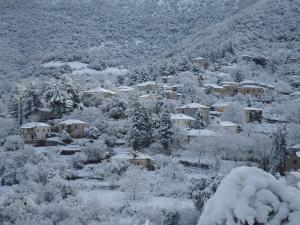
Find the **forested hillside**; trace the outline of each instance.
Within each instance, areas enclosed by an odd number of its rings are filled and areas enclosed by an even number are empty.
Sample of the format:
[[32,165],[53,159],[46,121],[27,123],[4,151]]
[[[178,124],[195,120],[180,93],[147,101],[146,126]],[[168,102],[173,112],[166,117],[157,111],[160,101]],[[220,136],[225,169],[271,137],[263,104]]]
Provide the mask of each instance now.
[[198,1],[176,0],[127,1],[121,0],[114,1],[104,0],[87,0],[83,1],[75,0],[67,0],[63,1],[55,0],[30,0],[25,2],[20,0],[0,1],[0,42],[2,53],[0,58],[1,76],[8,74],[12,76],[23,73],[12,69],[31,65],[36,61],[46,59],[51,56],[60,57],[66,57],[75,51],[88,54],[92,51],[99,53],[104,61],[109,61],[114,64],[137,64],[160,54],[167,50],[172,49],[175,44],[197,31],[200,31],[227,18],[243,9],[251,1],[231,1],[219,0],[215,1],[207,0]]

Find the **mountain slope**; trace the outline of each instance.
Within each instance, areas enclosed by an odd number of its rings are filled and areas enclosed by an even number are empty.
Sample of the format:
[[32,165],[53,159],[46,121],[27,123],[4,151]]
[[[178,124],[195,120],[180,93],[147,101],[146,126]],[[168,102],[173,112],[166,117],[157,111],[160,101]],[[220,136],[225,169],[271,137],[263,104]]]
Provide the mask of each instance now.
[[237,52],[244,53],[254,52],[255,53],[269,55],[273,52],[279,49],[286,50],[290,50],[295,52],[299,52],[300,40],[300,2],[296,0],[263,0],[249,7],[235,15],[215,25],[210,27],[203,31],[199,31],[179,44],[178,44],[176,49],[167,53],[170,55],[175,55],[178,57],[181,55],[187,55],[194,56],[203,55],[209,51],[214,50],[227,43],[231,42]]
[[173,47],[177,43],[198,30],[202,30],[231,16],[248,5],[249,0],[239,0],[235,1],[221,0],[212,1],[208,0],[128,0],[63,0],[30,0],[26,1],[18,0],[0,1],[0,35],[2,50],[7,57],[0,57],[0,64],[2,68],[1,75],[11,72],[9,68],[2,66],[8,62],[14,66],[21,66],[34,63],[33,59],[47,58],[47,54],[56,55],[65,55],[64,51],[88,51],[92,48],[100,53],[104,59],[115,60],[119,63],[139,63],[156,56]]

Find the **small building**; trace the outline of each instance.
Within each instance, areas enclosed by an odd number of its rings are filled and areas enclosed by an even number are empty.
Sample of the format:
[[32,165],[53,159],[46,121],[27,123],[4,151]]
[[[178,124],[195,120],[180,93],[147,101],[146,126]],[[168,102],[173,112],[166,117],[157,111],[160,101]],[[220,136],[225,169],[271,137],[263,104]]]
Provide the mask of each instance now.
[[192,59],[192,63],[196,64],[196,65],[200,66],[204,69],[207,69],[209,65],[209,61],[206,59],[202,57],[199,57]]
[[46,145],[46,142],[47,138],[51,136],[51,126],[47,124],[39,122],[32,122],[22,125],[20,128],[20,134],[24,142],[24,143],[31,144],[37,146],[41,146]]
[[258,98],[265,94],[267,94],[267,89],[263,87],[255,85],[244,85],[246,86],[242,86],[238,88],[238,93],[245,95],[247,95],[247,94],[252,96]]
[[69,133],[71,137],[76,138],[81,138],[85,136],[85,130],[88,126],[88,124],[82,121],[74,119],[70,119],[62,121],[58,124],[59,133],[60,132],[61,134],[64,130]]
[[169,85],[168,90],[179,92],[182,92],[183,91],[183,87],[185,87],[181,84],[175,84],[170,86]]
[[175,91],[170,90],[166,90],[165,92],[164,90],[164,94],[166,98],[172,100],[176,100],[180,98],[181,94],[179,94]]
[[116,96],[116,92],[106,89],[105,89],[101,87],[99,87],[89,90],[87,90],[83,92],[83,102],[85,103],[92,98],[96,98],[94,97],[101,99],[110,98],[114,96]]
[[195,119],[192,117],[182,114],[171,114],[171,119],[175,125],[176,125],[182,128],[192,128],[194,125]]
[[229,102],[225,102],[219,101],[217,102],[212,105],[211,106],[212,111],[223,112],[229,107],[230,103]]
[[300,168],[300,144],[298,144],[299,146],[299,150],[295,152],[291,152],[287,157],[285,163],[285,170],[288,171],[295,170],[299,170]]
[[228,132],[228,131],[232,133],[238,133],[239,129],[239,125],[235,123],[229,122],[231,121],[217,121],[217,122],[213,127],[214,130],[224,132]]
[[210,84],[204,84],[204,86],[209,93],[224,95],[226,95],[226,91],[224,87],[216,84],[208,83]]
[[136,166],[142,167],[148,170],[153,170],[155,169],[153,161],[151,157],[150,156],[140,152],[134,151],[136,152],[120,152],[115,154],[111,159],[117,162],[128,162]]
[[143,92],[145,92],[150,93],[150,92],[154,93],[158,92],[161,88],[161,85],[157,82],[151,81],[147,81],[136,85],[138,91]]
[[187,116],[193,117],[195,118],[197,111],[202,110],[204,115],[206,119],[206,123],[210,122],[209,121],[209,114],[210,108],[204,105],[197,103],[191,103],[177,108],[177,113],[182,114],[189,115]]
[[139,96],[139,99],[141,103],[151,103],[155,101],[157,97],[155,94],[147,94]]
[[206,139],[219,137],[220,135],[218,134],[214,131],[207,129],[187,129],[186,132],[186,142],[191,143],[191,142],[200,138],[201,139],[202,137],[202,140],[206,140]]
[[120,86],[115,89],[117,90],[115,90],[118,96],[128,98],[135,96],[136,94],[135,88],[127,86]]
[[145,154],[138,152],[134,152],[133,155],[133,157],[128,160],[130,163],[136,166],[143,167],[147,169],[152,171],[156,169],[155,168],[152,161],[151,157]]
[[222,87],[224,88],[224,92],[226,95],[230,95],[231,96],[236,95],[238,91],[238,86],[239,88],[240,84],[236,82],[230,82],[226,81],[228,82],[222,82]]
[[249,123],[252,122],[257,122],[261,123],[262,121],[262,109],[260,109],[252,107],[245,107],[244,110],[245,118],[245,122]]

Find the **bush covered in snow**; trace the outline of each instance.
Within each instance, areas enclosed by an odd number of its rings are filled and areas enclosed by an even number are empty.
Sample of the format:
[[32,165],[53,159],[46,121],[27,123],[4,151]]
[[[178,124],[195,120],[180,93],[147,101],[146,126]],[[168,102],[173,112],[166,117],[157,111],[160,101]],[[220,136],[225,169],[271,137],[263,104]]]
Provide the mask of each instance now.
[[200,218],[198,224],[201,225],[243,225],[247,224],[252,225],[256,224],[273,225],[280,225],[284,224],[289,225],[298,225],[300,216],[300,191],[293,187],[289,186],[282,180],[278,180],[270,174],[258,168],[244,167],[239,167],[232,170],[231,173],[224,178],[213,197],[208,201]]

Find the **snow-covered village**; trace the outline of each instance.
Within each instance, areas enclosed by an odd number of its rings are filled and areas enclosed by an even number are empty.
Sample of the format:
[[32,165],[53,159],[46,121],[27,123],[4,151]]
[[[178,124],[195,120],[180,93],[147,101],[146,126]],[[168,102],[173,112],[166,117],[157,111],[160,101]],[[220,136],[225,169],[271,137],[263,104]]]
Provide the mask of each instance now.
[[85,0],[27,0],[1,0],[0,6],[0,225],[300,225],[300,2],[296,0],[148,0]]

